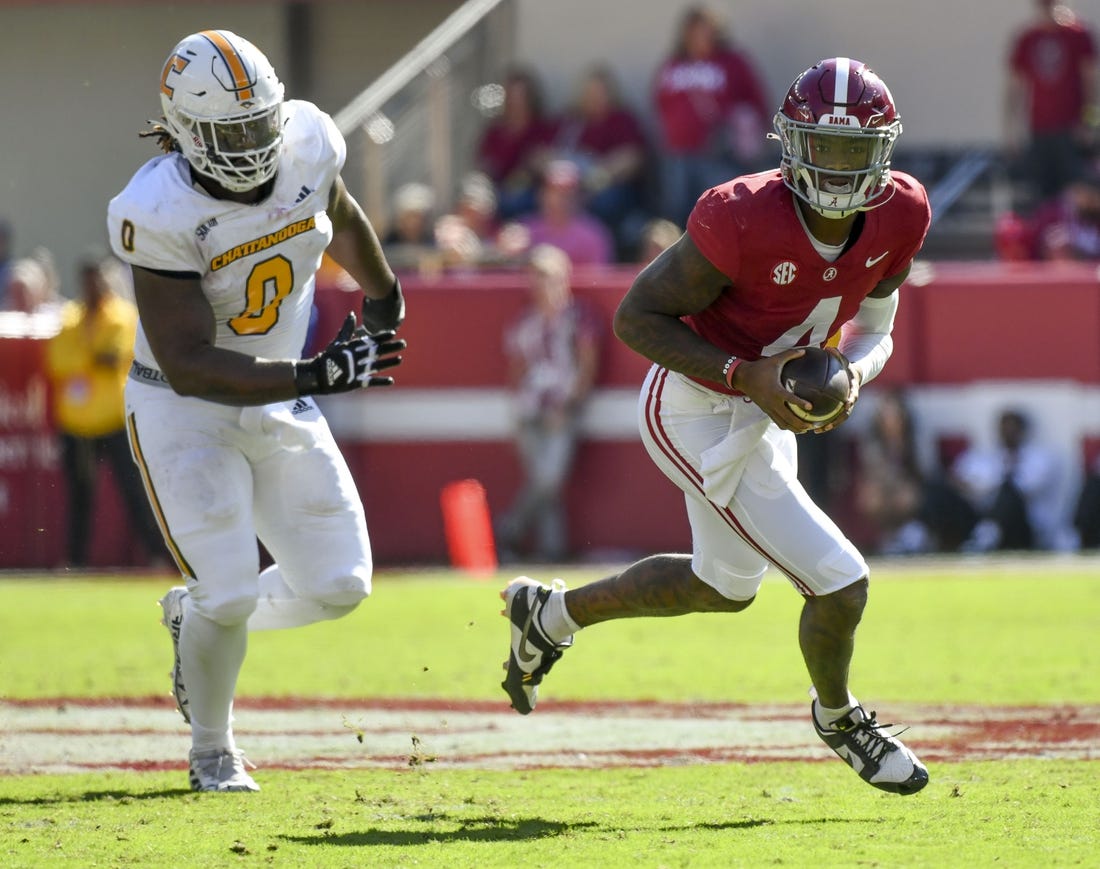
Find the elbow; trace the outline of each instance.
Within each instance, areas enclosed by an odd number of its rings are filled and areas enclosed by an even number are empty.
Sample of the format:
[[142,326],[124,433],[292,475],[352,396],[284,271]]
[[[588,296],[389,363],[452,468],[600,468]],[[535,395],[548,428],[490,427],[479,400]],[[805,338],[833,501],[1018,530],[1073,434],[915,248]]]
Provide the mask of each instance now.
[[206,394],[203,382],[198,378],[193,376],[186,372],[176,371],[170,374],[166,372],[166,376],[173,391],[184,397],[204,398]]
[[629,346],[631,346],[631,337],[634,332],[635,318],[624,300],[617,309],[613,317],[612,324],[613,332],[618,339]]
[[165,363],[158,360],[161,370],[173,391],[181,396],[202,398],[206,396],[208,391],[208,385],[207,380],[197,366],[184,363],[174,362]]

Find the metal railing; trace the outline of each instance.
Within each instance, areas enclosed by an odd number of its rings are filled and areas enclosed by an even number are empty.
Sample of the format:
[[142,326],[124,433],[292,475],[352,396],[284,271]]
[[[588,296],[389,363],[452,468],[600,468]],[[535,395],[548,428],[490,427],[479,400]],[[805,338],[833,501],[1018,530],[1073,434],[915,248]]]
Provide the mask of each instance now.
[[421,182],[433,190],[437,211],[445,210],[453,198],[461,175],[469,168],[486,117],[499,108],[503,95],[497,80],[512,51],[513,0],[468,0],[333,117],[348,143],[348,158],[343,175],[379,231],[384,233],[392,218],[392,199],[396,189],[409,182]]

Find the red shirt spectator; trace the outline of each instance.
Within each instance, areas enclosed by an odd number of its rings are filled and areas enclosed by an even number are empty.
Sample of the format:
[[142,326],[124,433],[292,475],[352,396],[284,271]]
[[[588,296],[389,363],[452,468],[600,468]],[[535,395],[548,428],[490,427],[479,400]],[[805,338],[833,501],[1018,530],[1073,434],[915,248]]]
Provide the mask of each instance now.
[[761,83],[747,57],[726,44],[713,17],[703,9],[694,9],[685,17],[676,49],[660,68],[655,79],[655,100],[665,149],[672,152],[699,152],[714,145],[716,136],[727,138],[737,107],[746,107],[759,123],[762,138],[769,113]]
[[1080,175],[1084,168],[1083,149],[1089,139],[1087,120],[1090,112],[1094,111],[1096,52],[1093,36],[1068,7],[1049,0],[1036,0],[1039,15],[1037,21],[1020,33],[1013,42],[1009,56],[1009,80],[1005,108],[1009,153],[1025,155],[1025,161],[1022,165],[1041,201],[1057,196]]
[[1016,94],[1027,99],[1029,124],[1033,133],[1074,128],[1081,124],[1090,93],[1088,85],[1096,58],[1096,48],[1092,34],[1066,7],[1056,5],[1049,0],[1041,0],[1040,6],[1051,14],[1022,31],[1011,48],[1010,65],[1022,93]]
[[561,122],[555,143],[558,156],[570,159],[580,167],[585,209],[598,218],[622,241],[625,225],[631,215],[641,210],[643,189],[643,178],[647,155],[647,143],[641,126],[634,114],[621,103],[613,73],[607,67],[595,67],[583,79],[576,104]]
[[552,145],[558,124],[544,116],[541,89],[533,72],[518,68],[508,74],[505,81],[502,114],[485,128],[477,150],[477,166],[497,185],[499,210],[502,217],[507,218],[531,209],[534,203],[534,191],[540,162],[545,162],[545,152]]

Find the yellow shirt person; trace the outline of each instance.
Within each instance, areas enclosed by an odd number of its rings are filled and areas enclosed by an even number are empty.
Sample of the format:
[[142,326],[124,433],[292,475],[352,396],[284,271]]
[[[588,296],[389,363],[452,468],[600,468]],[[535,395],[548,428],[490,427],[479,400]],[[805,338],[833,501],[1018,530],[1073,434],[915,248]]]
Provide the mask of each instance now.
[[59,433],[62,465],[68,492],[68,565],[75,567],[87,566],[91,560],[91,530],[95,515],[95,490],[101,462],[109,462],[132,525],[142,543],[147,565],[163,564],[163,542],[151,514],[136,467],[131,456],[125,426],[124,388],[132,360],[138,318],[136,306],[112,290],[113,260],[95,256],[80,263],[80,299],[66,303],[62,311],[60,332],[46,345],[46,373],[52,383],[54,420]]
[[60,332],[48,343],[46,358],[48,374],[54,385],[54,408],[56,424],[61,431],[80,437],[99,437],[124,428],[124,385],[133,356],[132,350],[137,326],[137,311],[132,303],[108,291],[104,294],[96,307],[91,308],[83,301],[70,301],[63,307]]

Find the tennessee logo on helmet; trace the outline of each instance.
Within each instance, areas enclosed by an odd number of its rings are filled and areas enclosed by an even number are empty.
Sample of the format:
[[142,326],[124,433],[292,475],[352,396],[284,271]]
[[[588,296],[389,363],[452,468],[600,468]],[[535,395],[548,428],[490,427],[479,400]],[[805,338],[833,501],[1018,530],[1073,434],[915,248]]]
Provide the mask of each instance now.
[[168,78],[171,72],[178,74],[182,72],[191,61],[177,54],[173,54],[166,63],[162,72],[161,81],[161,92],[169,98],[172,98],[175,89],[168,82]]

